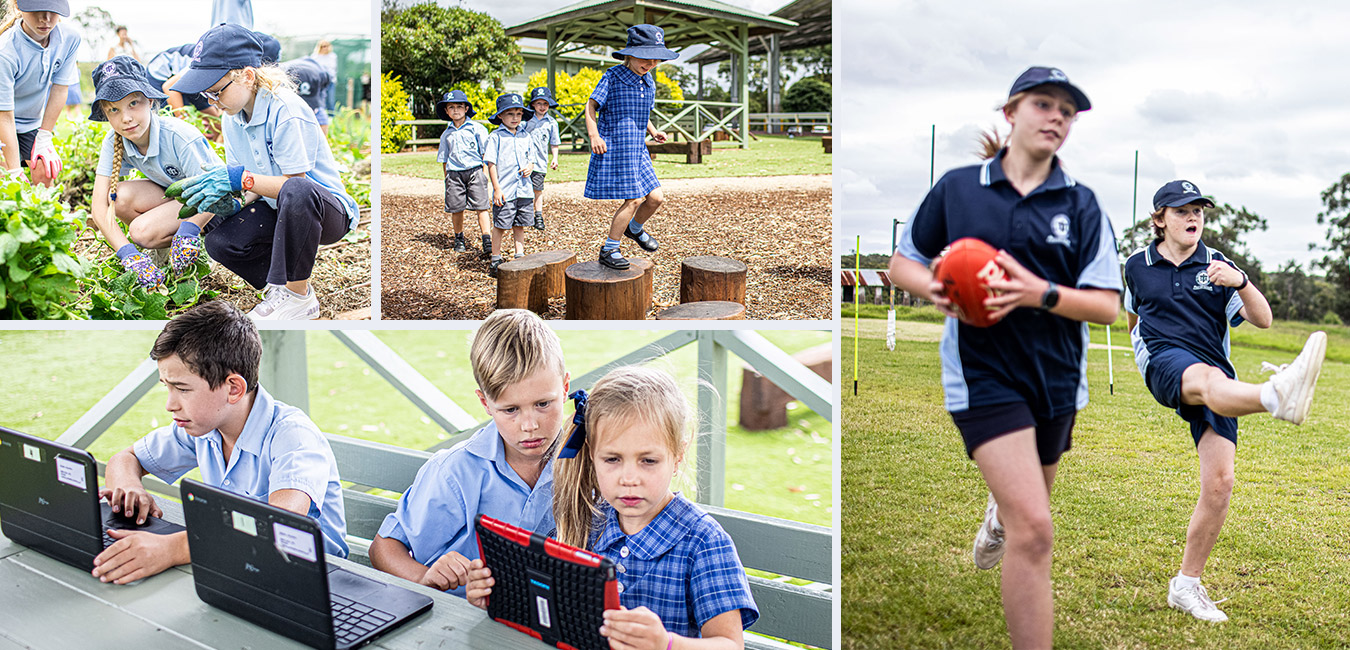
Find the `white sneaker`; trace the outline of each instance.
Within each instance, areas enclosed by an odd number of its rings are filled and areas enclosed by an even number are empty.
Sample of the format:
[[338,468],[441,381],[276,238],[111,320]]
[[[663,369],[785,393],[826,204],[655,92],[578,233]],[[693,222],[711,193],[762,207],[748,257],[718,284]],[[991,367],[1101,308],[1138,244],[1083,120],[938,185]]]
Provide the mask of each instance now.
[[983,522],[974,539],[973,552],[974,564],[980,569],[985,570],[990,569],[997,565],[1005,553],[1005,533],[1004,529],[997,519],[997,504],[990,492]]
[[1326,352],[1326,334],[1322,331],[1316,331],[1310,335],[1301,352],[1292,363],[1277,367],[1263,361],[1263,370],[1275,369],[1277,373],[1269,380],[1277,394],[1279,406],[1273,414],[1276,418],[1296,424],[1301,424],[1309,412],[1315,387]]
[[248,317],[256,321],[269,320],[312,320],[318,318],[320,311],[316,295],[312,287],[305,297],[297,297],[283,286],[270,284],[266,290],[264,299],[248,313]]
[[[1169,587],[1167,599],[1169,606],[1187,613],[1198,619],[1211,622],[1224,622],[1228,620],[1226,614],[1218,609],[1215,602],[1210,599],[1203,585],[1197,583],[1189,587],[1178,587],[1177,578],[1173,577],[1169,582]],[[1224,602],[1225,598],[1217,602]]]

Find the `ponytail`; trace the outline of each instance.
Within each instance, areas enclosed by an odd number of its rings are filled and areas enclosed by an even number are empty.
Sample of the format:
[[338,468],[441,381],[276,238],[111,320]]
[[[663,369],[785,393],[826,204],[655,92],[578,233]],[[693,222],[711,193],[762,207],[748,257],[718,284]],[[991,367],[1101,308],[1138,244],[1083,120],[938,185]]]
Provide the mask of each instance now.
[[996,128],[991,127],[990,131],[980,133],[977,142],[977,148],[975,152],[982,160],[992,159],[998,152],[1007,145],[1007,139],[1000,136]]

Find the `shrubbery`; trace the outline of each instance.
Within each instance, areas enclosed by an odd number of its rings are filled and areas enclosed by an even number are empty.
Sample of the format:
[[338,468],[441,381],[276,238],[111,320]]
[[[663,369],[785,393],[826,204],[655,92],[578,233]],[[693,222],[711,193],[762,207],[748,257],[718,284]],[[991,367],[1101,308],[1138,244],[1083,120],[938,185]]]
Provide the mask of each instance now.
[[382,74],[381,89],[381,153],[398,153],[412,136],[412,127],[408,125],[395,125],[396,121],[413,120],[413,115],[408,107],[409,95],[404,90],[398,77],[388,73]]

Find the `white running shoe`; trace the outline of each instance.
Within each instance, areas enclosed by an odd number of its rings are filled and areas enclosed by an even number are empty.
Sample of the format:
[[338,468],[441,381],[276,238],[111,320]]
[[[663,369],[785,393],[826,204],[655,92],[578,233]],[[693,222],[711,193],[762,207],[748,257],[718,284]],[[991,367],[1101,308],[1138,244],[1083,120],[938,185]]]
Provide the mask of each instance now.
[[1228,620],[1226,614],[1218,609],[1215,602],[1210,599],[1203,585],[1197,583],[1189,587],[1178,587],[1177,578],[1173,577],[1169,582],[1169,587],[1167,599],[1169,606],[1187,613],[1198,619],[1211,622],[1224,622]]
[[247,313],[248,317],[256,321],[271,320],[312,320],[318,318],[320,310],[316,295],[312,287],[306,296],[298,297],[281,285],[269,285],[265,292],[264,300]]
[[1273,414],[1276,418],[1300,425],[1308,415],[1315,387],[1326,352],[1326,334],[1322,331],[1316,331],[1310,335],[1301,352],[1292,363],[1277,367],[1263,361],[1263,370],[1277,369],[1276,374],[1269,380],[1277,394],[1279,406]]
[[974,564],[980,569],[985,570],[990,569],[997,565],[1005,553],[1005,532],[1003,527],[997,519],[997,504],[990,492],[983,522],[974,539],[973,552]]

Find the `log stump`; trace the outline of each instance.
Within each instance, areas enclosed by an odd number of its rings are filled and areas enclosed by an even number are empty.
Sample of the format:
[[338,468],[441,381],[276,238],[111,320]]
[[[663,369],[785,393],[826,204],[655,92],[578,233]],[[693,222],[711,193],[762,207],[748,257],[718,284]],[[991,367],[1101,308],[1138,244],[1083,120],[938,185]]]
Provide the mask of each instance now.
[[576,254],[569,250],[554,250],[530,254],[523,256],[518,260],[542,260],[545,265],[545,291],[546,299],[565,296],[565,269],[576,262]]
[[822,137],[822,144],[824,151],[827,155],[832,153],[832,136],[827,135]]
[[657,320],[745,320],[745,306],[739,303],[730,301],[701,301],[677,305],[663,310],[657,314]]
[[731,258],[712,256],[697,256],[684,259],[681,266],[680,299],[681,304],[704,301],[730,301],[744,304],[747,265]]
[[540,314],[547,310],[546,265],[545,260],[522,258],[502,263],[498,268],[497,287],[497,309],[528,309]]
[[630,268],[621,271],[608,268],[594,260],[570,265],[565,270],[566,304],[566,320],[644,320],[651,303],[654,266],[648,259],[629,258]]

